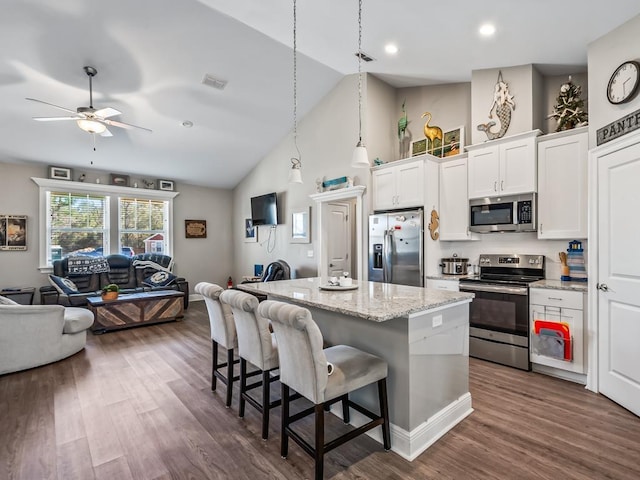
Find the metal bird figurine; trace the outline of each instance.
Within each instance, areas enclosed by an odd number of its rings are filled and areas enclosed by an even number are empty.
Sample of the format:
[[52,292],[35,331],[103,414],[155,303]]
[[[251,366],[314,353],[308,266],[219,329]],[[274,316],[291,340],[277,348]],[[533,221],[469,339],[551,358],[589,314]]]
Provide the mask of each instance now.
[[406,112],[405,106],[406,98],[404,102],[403,100],[402,109],[403,115],[398,121],[398,137],[401,142],[404,138],[406,129],[408,125],[407,115]]

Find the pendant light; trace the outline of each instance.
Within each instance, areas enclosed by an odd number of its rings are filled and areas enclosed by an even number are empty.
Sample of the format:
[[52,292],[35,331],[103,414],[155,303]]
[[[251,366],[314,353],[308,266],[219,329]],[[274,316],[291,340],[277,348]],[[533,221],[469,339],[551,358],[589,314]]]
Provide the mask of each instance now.
[[362,42],[362,0],[359,0],[358,19],[358,50],[357,54],[358,58],[358,107],[359,129],[359,139],[352,156],[351,167],[358,168],[369,168],[370,165],[366,148],[362,140],[362,71],[361,67],[362,63],[362,50],[361,46]]
[[294,143],[298,156],[299,157],[292,157],[291,160],[292,165],[289,173],[288,182],[292,184],[302,184],[301,166],[300,153],[297,143],[297,19],[296,0],[293,0],[293,131]]

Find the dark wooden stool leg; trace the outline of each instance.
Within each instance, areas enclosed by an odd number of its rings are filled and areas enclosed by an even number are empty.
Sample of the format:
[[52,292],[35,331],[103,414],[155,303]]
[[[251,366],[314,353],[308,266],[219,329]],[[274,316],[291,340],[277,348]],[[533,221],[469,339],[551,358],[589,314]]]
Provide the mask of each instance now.
[[216,390],[217,382],[217,378],[215,374],[217,369],[218,361],[218,343],[212,339],[212,350],[213,348],[212,357],[211,390],[214,391]]
[[344,423],[347,424],[350,422],[350,414],[348,400],[348,394],[342,397],[342,401],[343,419]]
[[389,419],[388,406],[387,393],[386,378],[378,381],[378,388],[380,411],[384,421],[382,425],[383,435],[383,442],[385,450],[390,450],[391,447],[390,442],[390,432]]
[[267,441],[268,437],[270,404],[270,376],[268,371],[263,371],[262,376],[262,439]]
[[247,364],[246,360],[240,357],[240,386],[239,409],[239,417],[244,417],[245,411],[245,406],[246,400],[245,402],[244,394],[246,391],[247,380],[246,376]]
[[232,395],[234,376],[234,349],[227,349],[227,384],[226,403],[226,407],[229,408],[232,402]]
[[323,474],[324,442],[324,404],[315,405],[315,447],[314,451],[315,455],[315,480],[323,480]]
[[288,452],[288,438],[287,429],[289,422],[289,387],[283,383],[281,385],[281,454],[282,458],[287,458]]

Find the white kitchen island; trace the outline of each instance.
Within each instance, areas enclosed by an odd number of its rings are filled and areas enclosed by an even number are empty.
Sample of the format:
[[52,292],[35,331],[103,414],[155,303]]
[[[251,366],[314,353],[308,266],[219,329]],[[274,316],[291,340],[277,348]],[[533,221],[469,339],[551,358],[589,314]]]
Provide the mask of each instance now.
[[[411,461],[473,411],[469,390],[468,351],[469,327],[469,305],[474,295],[463,292],[452,292],[391,284],[353,281],[359,288],[346,291],[326,291],[319,288],[323,284],[321,278],[310,278],[269,282],[240,284],[238,288],[248,292],[266,295],[269,299],[298,304],[310,310],[327,343],[350,345],[384,358],[389,364],[388,386],[392,450]],[[376,390],[370,386],[354,393],[353,398],[375,411],[379,411]],[[353,424],[365,423],[353,410],[351,418]],[[381,441],[380,429],[374,429],[371,435]]]

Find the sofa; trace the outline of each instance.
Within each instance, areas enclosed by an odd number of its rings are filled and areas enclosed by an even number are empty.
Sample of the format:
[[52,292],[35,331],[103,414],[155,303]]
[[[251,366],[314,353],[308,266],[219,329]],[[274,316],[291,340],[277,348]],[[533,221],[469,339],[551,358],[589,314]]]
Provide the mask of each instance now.
[[32,368],[60,360],[79,352],[85,347],[86,339],[86,331],[93,325],[94,317],[89,310],[80,308],[66,307],[59,305],[47,305],[25,306],[7,302],[4,297],[0,297],[0,374],[4,374]]
[[119,254],[114,254],[103,257],[69,257],[53,262],[53,273],[50,278],[52,285],[40,288],[41,304],[59,304],[67,306],[87,306],[87,297],[99,295],[102,288],[109,284],[115,284],[119,286],[121,293],[131,293],[147,291],[168,290],[180,291],[184,293],[184,308],[187,309],[189,304],[189,285],[187,280],[170,273],[174,262],[170,256],[159,254],[143,253],[131,257]]

